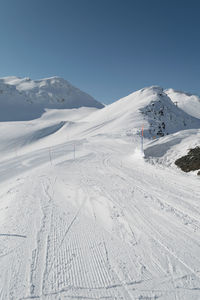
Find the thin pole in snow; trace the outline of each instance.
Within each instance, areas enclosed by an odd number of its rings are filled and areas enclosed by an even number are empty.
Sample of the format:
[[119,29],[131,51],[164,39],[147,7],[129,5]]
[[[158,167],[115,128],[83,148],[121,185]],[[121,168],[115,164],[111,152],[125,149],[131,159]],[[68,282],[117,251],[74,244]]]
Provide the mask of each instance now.
[[74,144],[74,161],[75,159],[75,142]]
[[144,126],[142,126],[141,137],[141,152],[143,153],[144,152],[143,147],[143,132]]
[[49,157],[51,165],[52,165],[52,161],[51,152],[51,148],[49,148]]

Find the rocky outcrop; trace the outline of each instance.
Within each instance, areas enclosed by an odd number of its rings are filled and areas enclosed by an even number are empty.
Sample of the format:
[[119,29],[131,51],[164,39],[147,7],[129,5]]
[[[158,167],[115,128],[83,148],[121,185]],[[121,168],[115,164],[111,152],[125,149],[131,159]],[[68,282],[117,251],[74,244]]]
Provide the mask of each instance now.
[[198,175],[200,175],[200,147],[198,146],[193,149],[190,149],[188,153],[188,154],[176,160],[175,163],[182,171],[187,172],[199,170],[197,174]]

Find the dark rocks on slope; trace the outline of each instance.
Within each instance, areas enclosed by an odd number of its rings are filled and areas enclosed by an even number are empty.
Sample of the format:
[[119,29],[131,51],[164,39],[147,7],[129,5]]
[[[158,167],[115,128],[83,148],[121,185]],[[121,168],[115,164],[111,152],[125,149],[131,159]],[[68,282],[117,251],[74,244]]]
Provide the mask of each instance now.
[[198,170],[199,170],[199,172],[196,174],[200,176],[200,147],[198,146],[194,148],[189,150],[188,154],[176,160],[175,163],[182,171],[187,172]]

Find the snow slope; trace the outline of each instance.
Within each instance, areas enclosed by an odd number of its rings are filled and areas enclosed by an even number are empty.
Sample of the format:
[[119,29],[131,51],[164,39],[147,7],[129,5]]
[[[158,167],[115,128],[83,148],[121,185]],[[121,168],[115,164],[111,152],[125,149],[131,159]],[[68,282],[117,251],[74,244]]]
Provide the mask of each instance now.
[[0,121],[7,121],[28,120],[40,117],[45,111],[45,109],[64,109],[84,107],[90,107],[101,108],[104,106],[95,100],[94,98],[71,85],[70,83],[63,79],[58,77],[54,77],[40,80],[32,80],[28,78],[6,77],[4,78],[0,78]]
[[165,90],[165,92],[170,98],[173,102],[177,102],[178,107],[179,107],[187,113],[197,118],[200,118],[200,99],[197,95],[193,95],[186,93],[178,91],[176,91],[173,89],[167,89],[169,90]]
[[[0,291],[0,300],[38,299],[42,300],[85,299],[103,299],[124,300],[138,299],[198,300],[200,296],[200,262],[199,258],[200,248],[200,197],[199,178],[193,174],[185,174],[174,166],[173,161],[191,146],[200,143],[200,130],[199,121],[176,107],[159,87],[151,87],[139,91],[100,110],[89,108],[82,108],[70,110],[49,110],[39,119],[26,122],[0,122]],[[163,131],[164,136],[153,139],[149,129],[157,130],[163,121],[167,124]],[[140,155],[140,130],[143,123],[145,128],[144,148],[146,159]],[[171,123],[167,118],[172,115]],[[160,108],[165,112],[160,114]]]

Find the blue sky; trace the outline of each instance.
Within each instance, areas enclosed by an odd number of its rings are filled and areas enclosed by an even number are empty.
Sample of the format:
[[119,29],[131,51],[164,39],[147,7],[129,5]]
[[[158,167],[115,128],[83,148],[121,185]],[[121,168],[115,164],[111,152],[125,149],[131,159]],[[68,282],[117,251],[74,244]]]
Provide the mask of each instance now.
[[0,0],[0,77],[13,75],[37,79],[57,75],[66,79],[76,86],[92,95],[98,100],[106,103],[110,103],[138,89],[151,85],[159,85],[165,88],[169,87],[194,93],[200,94],[200,1],[195,0],[115,0]]

